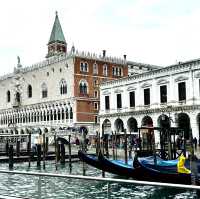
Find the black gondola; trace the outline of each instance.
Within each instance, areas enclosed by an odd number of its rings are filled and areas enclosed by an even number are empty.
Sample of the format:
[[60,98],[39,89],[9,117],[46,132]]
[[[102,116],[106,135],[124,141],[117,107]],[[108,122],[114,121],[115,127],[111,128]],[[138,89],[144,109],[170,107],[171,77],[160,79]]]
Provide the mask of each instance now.
[[80,160],[87,163],[87,164],[92,166],[98,169],[102,170],[103,166],[102,163],[101,163],[96,155],[87,154],[80,150],[78,152],[78,156]]
[[101,154],[99,156],[99,160],[102,164],[103,166],[103,170],[107,172],[112,173],[117,175],[122,176],[129,178],[137,179],[138,180],[142,180],[142,173],[139,171],[141,171],[139,167],[135,168],[133,166],[133,160],[131,159],[128,160],[127,163],[127,165],[124,160],[110,160],[106,158]]
[[103,171],[107,172],[121,176],[129,178],[137,179],[138,180],[142,180],[144,179],[143,176],[140,171],[140,168],[138,167],[135,169],[133,166],[133,161],[132,159],[128,160],[127,164],[126,165],[124,160],[110,160],[106,158],[105,158],[100,152],[98,157],[95,155],[90,155],[85,153],[79,150],[78,155],[81,161],[83,161],[92,166]]
[[136,163],[138,167],[142,170],[143,176],[145,176],[145,180],[150,181],[162,182],[166,183],[185,184],[191,184],[191,174],[178,173],[177,171],[177,167],[175,165],[169,166],[164,166],[160,167],[155,164],[148,164],[144,158],[138,158]]

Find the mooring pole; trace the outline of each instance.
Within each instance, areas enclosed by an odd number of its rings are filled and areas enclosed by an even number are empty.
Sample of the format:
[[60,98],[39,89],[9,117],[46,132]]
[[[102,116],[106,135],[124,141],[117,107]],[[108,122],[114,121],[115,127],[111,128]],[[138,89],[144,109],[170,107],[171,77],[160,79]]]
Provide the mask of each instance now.
[[45,144],[46,142],[45,150],[47,154],[48,152],[48,148],[49,138],[47,136],[46,139]]
[[113,131],[111,132],[112,136],[112,154],[114,161],[115,159],[115,149],[114,140],[114,136]]
[[62,143],[58,146],[60,146],[60,154],[61,154],[60,158],[60,162],[61,164],[65,164],[65,147],[63,143]]
[[115,159],[118,159],[117,154],[117,134],[115,130]]
[[[83,140],[82,145],[82,150],[84,153],[88,153],[86,151],[86,135],[83,129],[82,131]],[[84,160],[83,162],[83,176],[87,175],[86,174],[86,167],[85,169],[86,166]]]
[[193,139],[192,133],[192,129],[189,130],[190,147],[190,161],[191,177],[191,183],[194,185],[196,185],[197,169],[197,162],[196,162],[197,160],[194,154]]
[[55,167],[57,171],[57,165],[58,159],[57,155],[58,157],[57,152],[58,154],[57,149],[57,139],[56,132],[54,136],[55,150]]
[[27,148],[28,150],[28,154],[29,160],[28,158],[29,162],[28,167],[32,166],[31,165],[31,132],[29,132],[28,137],[28,141],[27,146],[28,144]]
[[9,153],[8,151],[9,157],[9,169],[13,169],[13,145],[10,145],[9,148]]
[[[103,156],[104,156],[104,152],[105,142],[104,131],[102,128],[102,134],[101,147],[101,151]],[[102,170],[102,177],[105,178],[105,172],[106,171]],[[100,132],[99,135],[100,137]]]
[[61,146],[60,141],[57,141],[57,161],[60,161],[61,157]]
[[37,167],[40,167],[41,165],[41,144],[37,144]]
[[20,155],[20,142],[19,138],[17,138],[16,145],[16,154],[18,158]]
[[69,135],[68,138],[69,146],[68,144],[69,150],[69,164],[70,172],[72,168],[72,164],[71,153],[71,135]]
[[6,152],[6,156],[10,155],[9,154],[9,146],[8,139],[7,137],[5,148]]
[[125,159],[125,163],[126,165],[128,161],[127,154],[127,136],[126,129],[124,129],[124,145]]
[[96,131],[96,140],[95,145],[96,149],[96,153],[97,157],[99,153],[99,147],[100,149],[99,142],[99,138],[98,131]]
[[46,141],[45,137],[45,133],[43,133],[43,169],[45,169],[45,165],[46,153],[46,145],[45,141]]

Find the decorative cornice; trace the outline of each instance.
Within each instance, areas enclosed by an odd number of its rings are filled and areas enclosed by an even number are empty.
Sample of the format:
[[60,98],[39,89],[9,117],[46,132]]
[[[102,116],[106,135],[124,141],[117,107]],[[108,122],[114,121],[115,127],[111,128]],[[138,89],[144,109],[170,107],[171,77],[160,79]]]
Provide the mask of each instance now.
[[184,76],[180,76],[176,78],[175,81],[176,82],[178,82],[188,80],[188,77]]
[[139,79],[150,78],[156,78],[158,75],[159,77],[161,73],[166,73],[166,75],[173,74],[175,74],[175,72],[182,72],[182,73],[187,71],[196,70],[196,69],[200,64],[200,59],[193,59],[195,60],[191,60],[184,62],[180,62],[177,64],[161,68],[162,69],[156,69],[148,72],[144,72],[144,73],[131,76],[121,78],[117,80],[108,81],[100,84],[103,86],[106,86],[115,84],[119,84],[123,82],[129,81],[133,80],[132,81],[136,80],[137,82]]
[[157,85],[166,84],[170,83],[169,82],[168,80],[164,79],[159,79],[161,80],[157,81]]
[[170,107],[159,108],[151,109],[137,110],[133,110],[124,112],[112,113],[100,114],[99,117],[101,118],[118,117],[123,116],[127,116],[132,115],[130,116],[139,115],[146,115],[156,113],[165,113],[178,112],[191,111],[198,110],[200,109],[200,105],[191,105],[187,106],[182,106]]
[[136,90],[136,88],[132,86],[130,86],[127,88],[127,92],[128,91]]
[[111,92],[107,90],[102,93],[104,95],[110,95],[111,93]]
[[122,93],[124,91],[120,89],[117,89],[113,92],[116,93]]
[[150,87],[153,85],[149,83],[145,83],[141,85],[141,88],[145,88]]

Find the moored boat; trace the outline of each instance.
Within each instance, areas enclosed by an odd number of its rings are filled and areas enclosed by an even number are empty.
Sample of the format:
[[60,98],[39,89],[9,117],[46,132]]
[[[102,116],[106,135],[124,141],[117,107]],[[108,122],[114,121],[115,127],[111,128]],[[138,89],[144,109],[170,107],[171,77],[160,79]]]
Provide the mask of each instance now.
[[148,164],[148,162],[143,158],[138,158],[136,163],[138,167],[142,170],[143,174],[144,177],[145,175],[145,180],[152,181],[169,183],[184,184],[191,184],[191,175],[189,172],[188,174],[184,173],[178,173],[177,170],[177,166],[172,164],[174,162],[167,161],[164,162],[167,164],[169,162],[170,164],[165,166],[164,165],[160,166],[158,165],[160,164]]

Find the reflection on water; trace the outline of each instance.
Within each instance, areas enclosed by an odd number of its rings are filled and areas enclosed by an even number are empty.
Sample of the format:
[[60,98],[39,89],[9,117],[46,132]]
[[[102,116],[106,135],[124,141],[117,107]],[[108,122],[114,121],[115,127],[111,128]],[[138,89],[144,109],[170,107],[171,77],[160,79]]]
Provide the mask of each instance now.
[[[41,177],[41,182],[38,181],[39,177],[30,176],[22,175],[4,174],[0,174],[0,191],[2,195],[8,195],[12,196],[32,198],[59,199],[68,199],[72,198],[85,199],[85,198],[90,199],[96,198],[101,199],[107,198],[107,184],[103,182],[80,180],[69,179],[50,177]],[[110,198],[119,199],[127,199],[131,198],[138,199],[144,198],[163,199],[171,198],[176,199],[193,199],[198,198],[195,191],[190,191],[156,187],[150,186],[138,186],[123,184],[112,183],[110,187]],[[14,170],[23,171],[36,171],[56,173],[63,174],[69,174],[70,170],[67,163],[65,166],[58,165],[58,170],[56,171],[54,162],[46,161],[46,170],[41,169],[41,170],[36,167],[36,163],[32,163],[30,170],[28,167],[28,163],[20,163],[14,165]],[[89,176],[101,176],[101,171],[87,165],[87,170],[86,174]],[[82,163],[76,162],[78,163],[73,163],[72,174],[82,174]],[[1,164],[0,169],[8,169],[8,164]],[[116,176],[106,173],[106,177],[111,177],[116,178]],[[38,182],[39,182],[41,186],[38,186]]]

